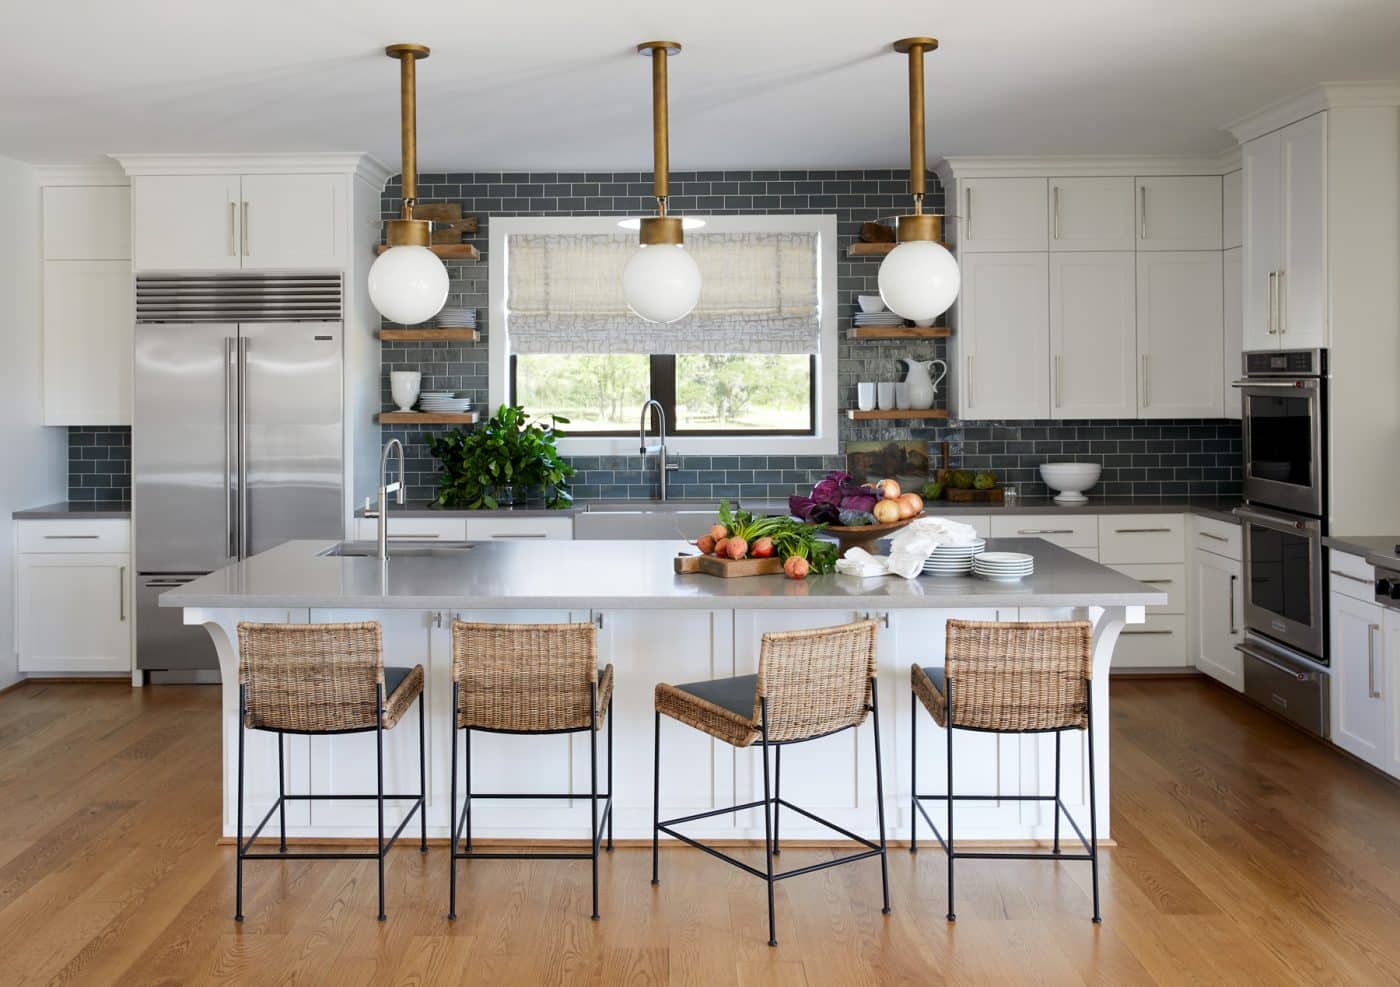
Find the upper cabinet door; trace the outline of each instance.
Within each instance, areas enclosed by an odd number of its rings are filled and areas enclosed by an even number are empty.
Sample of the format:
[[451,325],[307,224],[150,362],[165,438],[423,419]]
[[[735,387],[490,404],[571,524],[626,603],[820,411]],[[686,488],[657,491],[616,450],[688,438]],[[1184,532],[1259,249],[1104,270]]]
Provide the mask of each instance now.
[[1246,352],[1279,348],[1275,306],[1277,273],[1282,266],[1281,254],[1282,230],[1282,178],[1280,133],[1274,132],[1247,142],[1242,149],[1242,225],[1244,233],[1242,267],[1242,293],[1243,343]]
[[1049,343],[1047,299],[1048,285],[1048,253],[971,254],[962,259],[962,288],[957,311],[957,339],[961,358],[951,372],[959,375],[957,382],[959,413],[962,419],[1044,419],[1049,413]]
[[1136,254],[1140,418],[1220,418],[1223,413],[1222,375],[1222,262],[1220,252],[1181,251]]
[[1133,179],[1124,177],[1049,178],[1049,250],[1054,251],[1088,251],[1135,250]]
[[961,253],[974,252],[1041,251],[1047,250],[1048,229],[1047,181],[1043,178],[992,178],[963,180],[958,183],[959,201],[957,212],[960,223],[956,231],[958,248]]
[[85,187],[47,187],[43,189],[43,255],[45,260],[129,260],[131,256],[131,190],[125,186],[89,186]]
[[1242,351],[1243,353],[1241,295],[1242,279],[1242,251],[1238,247],[1223,251],[1223,292],[1222,296],[1223,326],[1223,353],[1224,417],[1238,420],[1242,418],[1242,408],[1240,391],[1232,385],[1234,381],[1243,375]]
[[239,219],[242,268],[251,270],[334,269],[344,267],[348,261],[346,203],[348,183],[344,176],[305,174],[281,175],[258,174],[243,176]]
[[1286,127],[1280,133],[1283,220],[1281,265],[1277,288],[1277,337],[1281,347],[1290,349],[1326,347],[1327,343],[1326,263],[1327,259],[1326,214],[1326,162],[1327,150],[1326,113],[1319,113]]
[[1137,409],[1135,309],[1136,278],[1134,253],[1116,251],[1052,254],[1049,259],[1052,417],[1067,419],[1133,418]]
[[53,260],[44,262],[43,287],[43,311],[44,423],[48,425],[130,425],[132,421],[133,297],[130,262],[123,260]]
[[1137,179],[1137,244],[1139,250],[1181,251],[1186,250],[1220,250],[1222,245],[1222,185],[1220,176],[1174,176],[1170,177],[1144,177]]
[[1243,189],[1242,170],[1236,170],[1223,176],[1222,183],[1223,205],[1222,213],[1223,217],[1222,244],[1225,249],[1241,246],[1243,240]]
[[240,183],[238,175],[139,176],[133,179],[132,189],[133,265],[136,271],[198,271],[236,269],[240,267]]

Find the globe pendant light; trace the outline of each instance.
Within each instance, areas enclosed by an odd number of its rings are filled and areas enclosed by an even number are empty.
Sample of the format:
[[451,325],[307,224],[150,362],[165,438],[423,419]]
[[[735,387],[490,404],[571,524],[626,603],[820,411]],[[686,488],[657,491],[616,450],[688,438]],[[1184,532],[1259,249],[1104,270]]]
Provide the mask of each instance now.
[[671,41],[651,41],[636,46],[638,53],[652,57],[654,164],[654,192],[658,205],[658,215],[640,219],[640,247],[627,263],[622,274],[622,289],[629,308],[644,320],[659,323],[671,323],[690,314],[698,300],[701,286],[700,272],[693,258],[684,248],[682,218],[665,215],[669,192],[668,147],[667,58],[681,51],[681,44]]
[[878,291],[886,306],[897,315],[918,322],[930,322],[949,308],[957,297],[960,285],[960,273],[956,260],[940,242],[942,217],[922,214],[925,191],[925,135],[923,57],[926,52],[938,49],[938,40],[926,37],[914,37],[894,42],[893,50],[909,55],[910,185],[914,200],[914,214],[899,217],[897,227],[897,245],[883,260],[878,272]]
[[445,304],[449,289],[449,277],[443,262],[430,248],[430,222],[412,218],[417,192],[415,62],[429,56],[428,47],[411,44],[395,44],[384,49],[387,56],[400,60],[403,205],[401,218],[387,221],[387,248],[376,260],[368,273],[368,291],[373,306],[385,318],[403,325],[420,324],[435,316]]

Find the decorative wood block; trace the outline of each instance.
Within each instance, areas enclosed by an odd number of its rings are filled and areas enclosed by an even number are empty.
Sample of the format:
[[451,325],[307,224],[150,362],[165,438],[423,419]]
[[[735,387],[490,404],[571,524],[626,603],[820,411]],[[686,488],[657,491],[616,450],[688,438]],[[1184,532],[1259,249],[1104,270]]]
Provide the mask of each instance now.
[[883,257],[892,251],[898,244],[891,242],[854,242],[847,247],[847,257],[858,258]]
[[954,488],[945,486],[943,497],[950,502],[1004,504],[1004,493],[1003,488],[981,489]]
[[477,233],[478,227],[477,217],[472,216],[463,217],[461,203],[431,203],[414,206],[414,218],[432,221],[434,227],[430,234],[431,244],[460,244],[464,235]]

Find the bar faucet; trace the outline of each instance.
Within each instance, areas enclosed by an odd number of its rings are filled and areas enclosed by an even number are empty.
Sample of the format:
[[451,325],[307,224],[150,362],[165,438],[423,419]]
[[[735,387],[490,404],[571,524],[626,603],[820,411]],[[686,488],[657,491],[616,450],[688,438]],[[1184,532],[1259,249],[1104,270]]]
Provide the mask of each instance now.
[[[386,444],[382,453],[379,472],[378,513],[378,545],[377,558],[382,561],[388,561],[387,537],[388,494],[396,493],[396,501],[400,506],[405,503],[404,479],[405,469],[404,450],[401,441],[392,437]],[[399,467],[399,479],[392,484],[387,484],[387,470],[391,452],[397,448]]]
[[654,409],[654,417],[659,427],[659,500],[663,502],[667,500],[669,472],[679,469],[679,464],[668,462],[666,447],[666,421],[664,408],[656,399],[650,399],[642,406],[639,427],[640,454],[643,458],[643,468],[645,468],[645,458],[648,452],[646,441],[646,422],[648,409]]

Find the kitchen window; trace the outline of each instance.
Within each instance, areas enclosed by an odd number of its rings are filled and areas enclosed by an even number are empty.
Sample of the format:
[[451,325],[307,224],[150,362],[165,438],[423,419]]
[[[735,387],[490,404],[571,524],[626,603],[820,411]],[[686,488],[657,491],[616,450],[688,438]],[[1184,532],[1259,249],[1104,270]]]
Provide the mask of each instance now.
[[490,246],[491,268],[491,403],[514,402],[536,415],[555,413],[571,419],[562,448],[568,454],[635,454],[640,408],[653,398],[665,408],[670,448],[680,453],[742,452],[828,454],[836,451],[835,219],[829,216],[711,217],[703,230],[687,233],[687,249],[694,251],[705,285],[695,313],[671,325],[648,324],[627,310],[618,285],[621,267],[635,249],[635,235],[618,229],[614,218],[492,217]]

